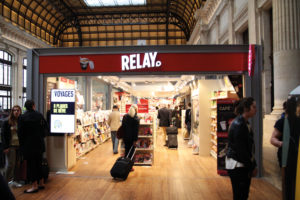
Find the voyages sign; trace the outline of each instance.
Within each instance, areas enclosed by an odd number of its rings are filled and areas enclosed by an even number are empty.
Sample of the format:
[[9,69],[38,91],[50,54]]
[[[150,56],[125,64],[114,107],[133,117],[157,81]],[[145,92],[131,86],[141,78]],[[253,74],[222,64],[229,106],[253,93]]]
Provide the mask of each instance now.
[[75,131],[75,90],[67,89],[52,89],[51,92],[50,113],[50,120],[51,118],[50,129],[51,133],[74,133]]

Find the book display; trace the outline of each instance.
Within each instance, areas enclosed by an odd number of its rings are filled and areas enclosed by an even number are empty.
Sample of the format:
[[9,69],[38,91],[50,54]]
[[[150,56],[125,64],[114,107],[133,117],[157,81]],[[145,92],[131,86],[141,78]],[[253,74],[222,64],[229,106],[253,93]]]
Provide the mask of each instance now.
[[76,158],[78,158],[90,151],[96,147],[100,144],[106,141],[110,138],[110,129],[107,123],[107,121],[110,111],[102,111],[94,112],[90,111],[86,112],[82,112],[80,109],[77,113],[77,119],[76,132],[74,138],[74,146],[76,150]]
[[136,148],[136,152],[134,157],[135,165],[152,165],[154,161],[155,134],[156,134],[155,115],[153,115],[146,113],[139,113],[138,115],[140,119],[140,125],[138,135],[138,139]]

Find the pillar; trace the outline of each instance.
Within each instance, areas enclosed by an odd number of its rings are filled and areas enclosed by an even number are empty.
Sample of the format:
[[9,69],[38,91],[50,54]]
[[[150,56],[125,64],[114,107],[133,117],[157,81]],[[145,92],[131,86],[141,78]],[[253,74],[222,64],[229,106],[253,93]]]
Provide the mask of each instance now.
[[276,115],[282,113],[282,104],[287,98],[290,91],[300,84],[300,23],[299,25],[300,17],[300,4],[299,0],[273,0],[273,31],[274,35],[273,39],[274,47],[274,92],[275,100],[272,114]]

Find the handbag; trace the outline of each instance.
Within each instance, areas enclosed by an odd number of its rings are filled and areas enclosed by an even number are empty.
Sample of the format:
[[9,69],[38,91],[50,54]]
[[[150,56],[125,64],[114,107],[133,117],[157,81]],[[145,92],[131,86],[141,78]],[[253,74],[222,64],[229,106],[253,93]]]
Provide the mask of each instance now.
[[125,134],[123,126],[120,126],[117,131],[117,137],[118,139],[122,139],[123,138]]

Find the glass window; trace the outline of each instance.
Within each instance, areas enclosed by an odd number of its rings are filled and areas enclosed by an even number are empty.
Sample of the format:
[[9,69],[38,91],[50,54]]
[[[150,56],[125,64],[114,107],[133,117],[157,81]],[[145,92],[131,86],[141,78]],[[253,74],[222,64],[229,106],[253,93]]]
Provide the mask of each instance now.
[[0,51],[0,88],[1,86],[0,95],[0,105],[2,110],[8,111],[11,107],[12,101],[11,97],[12,83],[12,73],[11,69],[12,63],[12,55],[4,51]]
[[106,6],[127,6],[142,5],[146,5],[146,0],[84,0],[87,6],[93,7]]

